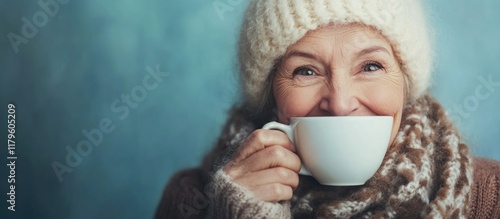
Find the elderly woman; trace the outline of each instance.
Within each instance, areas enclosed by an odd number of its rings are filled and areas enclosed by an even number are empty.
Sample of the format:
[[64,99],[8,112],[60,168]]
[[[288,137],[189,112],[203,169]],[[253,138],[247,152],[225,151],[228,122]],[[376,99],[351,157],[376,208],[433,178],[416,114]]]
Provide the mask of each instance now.
[[[317,218],[500,218],[500,164],[495,161],[471,157],[464,142],[441,106],[427,92],[432,69],[432,50],[423,10],[418,0],[397,1],[383,0],[321,0],[315,1],[255,0],[250,3],[243,23],[239,44],[240,71],[245,101],[233,108],[216,146],[205,158],[201,167],[180,172],[170,179],[156,214],[157,218]],[[288,124],[291,117],[309,117],[314,116],[393,116],[393,122],[389,147],[380,169],[363,186],[322,186],[313,177],[298,175],[302,163],[288,137],[280,131],[260,129],[264,124],[273,120]]]

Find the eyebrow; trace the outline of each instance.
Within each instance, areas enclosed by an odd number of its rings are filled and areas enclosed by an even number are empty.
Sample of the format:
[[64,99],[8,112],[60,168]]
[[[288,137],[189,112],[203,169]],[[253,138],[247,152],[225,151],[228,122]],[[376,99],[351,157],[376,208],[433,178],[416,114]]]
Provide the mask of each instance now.
[[317,57],[315,55],[305,52],[297,50],[292,50],[292,51],[287,54],[286,54],[284,58],[286,59],[291,57],[296,56],[312,59],[317,60]]
[[[376,52],[384,52],[390,55],[389,51],[385,48],[381,46],[374,46],[367,48],[360,51],[356,53],[355,57],[359,58],[360,57],[364,55]],[[307,58],[315,60],[318,60],[318,58],[313,54],[297,50],[291,50],[284,58],[286,59],[291,57],[296,56]]]
[[390,55],[389,51],[385,48],[381,46],[374,46],[364,49],[357,53],[356,57],[361,57],[361,56],[375,52],[384,52]]

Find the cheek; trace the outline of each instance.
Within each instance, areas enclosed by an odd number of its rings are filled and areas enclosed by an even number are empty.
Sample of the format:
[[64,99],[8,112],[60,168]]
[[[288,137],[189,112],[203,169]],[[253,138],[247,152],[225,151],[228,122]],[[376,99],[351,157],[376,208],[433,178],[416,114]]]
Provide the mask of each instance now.
[[379,115],[386,115],[395,116],[402,111],[404,99],[404,81],[401,76],[401,78],[390,78],[383,80],[378,81],[364,87],[364,93],[367,98],[365,98],[367,107],[371,109],[370,110]]
[[292,85],[275,83],[273,87],[273,91],[276,102],[278,113],[279,121],[283,123],[289,123],[289,118],[294,117],[300,117],[307,116],[310,111],[314,109],[317,105],[319,101],[318,89],[314,86],[301,87],[297,87]]

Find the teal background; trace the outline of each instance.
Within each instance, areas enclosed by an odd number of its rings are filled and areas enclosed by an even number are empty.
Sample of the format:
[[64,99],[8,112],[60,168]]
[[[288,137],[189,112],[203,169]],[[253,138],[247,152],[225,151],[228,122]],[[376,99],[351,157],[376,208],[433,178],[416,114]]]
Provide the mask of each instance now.
[[[21,44],[17,54],[6,36],[10,32],[21,35],[22,17],[32,18],[41,9],[36,1],[25,1],[0,0],[0,116],[1,150],[0,189],[1,193],[0,218],[152,218],[163,188],[171,175],[180,169],[197,165],[214,142],[226,117],[226,112],[238,97],[236,51],[237,35],[247,1],[237,1],[232,5],[225,1],[106,0],[71,1],[60,5],[59,9],[27,44]],[[477,106],[465,116],[453,112],[454,105],[468,103],[481,83],[478,77],[491,78],[500,83],[498,63],[500,59],[500,27],[497,22],[500,18],[500,1],[487,1],[443,0],[439,1],[426,1],[432,12],[432,24],[436,31],[437,61],[432,91],[457,121],[474,154],[500,160],[500,86],[491,92],[488,98],[477,102]],[[75,149],[79,142],[86,139],[81,131],[97,129],[102,119],[110,119],[115,130],[104,135],[101,144],[93,148],[70,173],[65,173],[61,183],[50,165],[54,162],[65,164],[66,146]],[[16,139],[18,159],[16,163],[16,213],[7,211],[6,136],[7,103],[16,104]],[[169,74],[133,108],[122,103],[118,106],[128,108],[129,114],[111,110],[114,101],[139,88],[148,72],[146,66],[157,67]],[[214,1],[227,4],[230,9],[219,16],[213,6]]]

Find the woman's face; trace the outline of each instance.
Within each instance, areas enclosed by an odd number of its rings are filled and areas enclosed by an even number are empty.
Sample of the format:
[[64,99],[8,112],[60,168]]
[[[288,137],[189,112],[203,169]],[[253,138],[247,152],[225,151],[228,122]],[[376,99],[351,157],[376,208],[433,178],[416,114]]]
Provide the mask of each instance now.
[[279,65],[273,83],[273,92],[276,102],[279,121],[288,125],[291,117],[330,116],[393,116],[394,120],[391,135],[391,144],[396,135],[400,125],[404,101],[404,94],[405,80],[399,65],[387,40],[379,33],[368,27],[360,25],[349,25],[335,26],[331,25],[309,32],[295,44],[288,48]]

